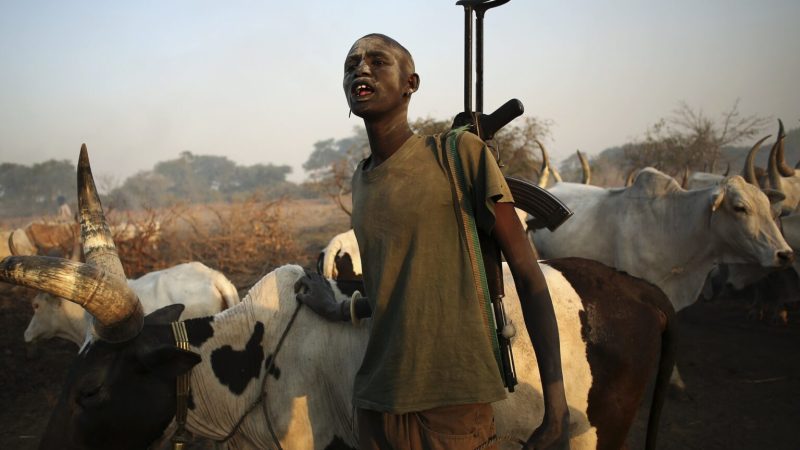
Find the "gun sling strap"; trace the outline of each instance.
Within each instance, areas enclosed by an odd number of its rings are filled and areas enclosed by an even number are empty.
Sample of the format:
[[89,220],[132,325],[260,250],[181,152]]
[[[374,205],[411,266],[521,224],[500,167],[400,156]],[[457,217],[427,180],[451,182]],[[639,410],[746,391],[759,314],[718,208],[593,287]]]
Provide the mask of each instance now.
[[496,328],[491,300],[480,244],[480,239],[475,222],[474,213],[470,199],[466,198],[466,181],[462,163],[457,150],[458,139],[467,127],[463,127],[449,131],[444,138],[444,145],[442,149],[444,166],[448,174],[454,199],[456,216],[460,225],[460,229],[469,254],[473,277],[487,335],[490,341],[501,376],[503,372],[500,349]]

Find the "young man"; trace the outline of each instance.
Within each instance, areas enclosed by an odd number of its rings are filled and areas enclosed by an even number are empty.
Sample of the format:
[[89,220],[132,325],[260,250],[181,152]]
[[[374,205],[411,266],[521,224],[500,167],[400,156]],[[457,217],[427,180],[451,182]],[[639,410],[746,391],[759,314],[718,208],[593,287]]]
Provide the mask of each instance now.
[[[474,449],[489,442],[495,433],[491,403],[505,397],[505,391],[481,317],[468,254],[461,239],[448,178],[442,164],[441,142],[438,137],[414,135],[406,118],[410,99],[420,84],[410,53],[387,35],[371,34],[357,40],[345,59],[343,88],[352,112],[364,120],[372,154],[358,165],[353,178],[353,225],[361,254],[366,296],[353,305],[358,317],[372,316],[370,340],[353,388],[361,449]],[[495,237],[514,276],[526,325],[539,362],[545,405],[544,423],[530,436],[525,449],[568,449],[568,414],[562,378],[557,325],[546,283],[514,208],[513,199],[495,160],[483,142],[472,133],[462,133],[457,146],[465,171],[477,226]],[[319,276],[310,275],[297,283],[298,299],[330,320],[350,320],[350,304],[336,304],[329,287]]]

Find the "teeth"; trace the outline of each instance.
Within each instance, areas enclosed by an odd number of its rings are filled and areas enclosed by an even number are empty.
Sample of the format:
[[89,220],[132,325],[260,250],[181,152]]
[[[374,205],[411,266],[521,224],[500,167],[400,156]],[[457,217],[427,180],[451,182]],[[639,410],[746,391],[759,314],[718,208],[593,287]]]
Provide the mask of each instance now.
[[353,90],[354,93],[360,96],[362,93],[366,95],[373,90],[367,85],[362,83],[363,84],[356,85],[354,89]]

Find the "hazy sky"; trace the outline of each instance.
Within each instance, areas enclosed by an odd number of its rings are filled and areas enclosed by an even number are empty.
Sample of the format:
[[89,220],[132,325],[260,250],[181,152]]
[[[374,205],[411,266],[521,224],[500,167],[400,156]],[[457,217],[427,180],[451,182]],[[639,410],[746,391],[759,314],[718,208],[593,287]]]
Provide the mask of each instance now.
[[[452,0],[376,1],[198,1],[0,1],[0,161],[28,164],[54,158],[76,161],[81,142],[88,145],[95,174],[123,178],[187,151],[197,154],[224,155],[239,164],[270,163],[292,165],[292,181],[306,178],[301,166],[318,140],[348,136],[361,119],[350,117],[341,85],[344,56],[355,39],[370,32],[386,33],[404,44],[414,55],[422,86],[412,100],[410,116],[451,117],[463,107],[463,9]],[[559,161],[578,149],[593,154],[636,137],[659,118],[668,115],[681,100],[715,117],[739,99],[741,112],[783,119],[789,129],[800,125],[800,0],[552,1],[514,0],[486,14],[485,110],[491,110],[513,97],[521,99],[529,115],[554,121],[551,151]]]

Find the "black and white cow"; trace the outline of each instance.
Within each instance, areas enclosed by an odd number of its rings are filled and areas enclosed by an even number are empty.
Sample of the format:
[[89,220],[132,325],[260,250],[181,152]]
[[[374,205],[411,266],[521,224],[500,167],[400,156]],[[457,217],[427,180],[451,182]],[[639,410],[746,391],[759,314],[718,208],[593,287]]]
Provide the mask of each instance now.
[[[85,263],[38,256],[11,256],[0,261],[0,281],[37,288],[80,304],[94,317],[94,336],[74,362],[40,444],[41,449],[144,449],[161,437],[176,415],[176,377],[191,371],[187,429],[195,435],[227,443],[229,448],[269,448],[304,449],[351,448],[357,445],[352,403],[352,384],[366,346],[369,328],[325,321],[296,301],[293,285],[305,274],[301,266],[284,266],[268,274],[255,285],[241,303],[214,316],[186,320],[185,327],[190,351],[177,348],[171,323],[178,320],[183,305],[169,305],[144,317],[138,297],[128,286],[95,190],[84,148],[79,163],[79,198]],[[657,374],[648,428],[648,448],[654,448],[658,420],[673,359],[672,330],[674,312],[664,294],[656,286],[593,261],[574,258],[545,262],[543,268],[558,320],[565,387],[571,412],[570,432],[572,449],[615,449],[624,447],[628,432],[649,381]],[[498,433],[524,439],[541,419],[543,406],[535,355],[522,326],[513,342],[519,381],[516,392],[495,405]],[[521,309],[507,272],[507,317],[522,324]]]

